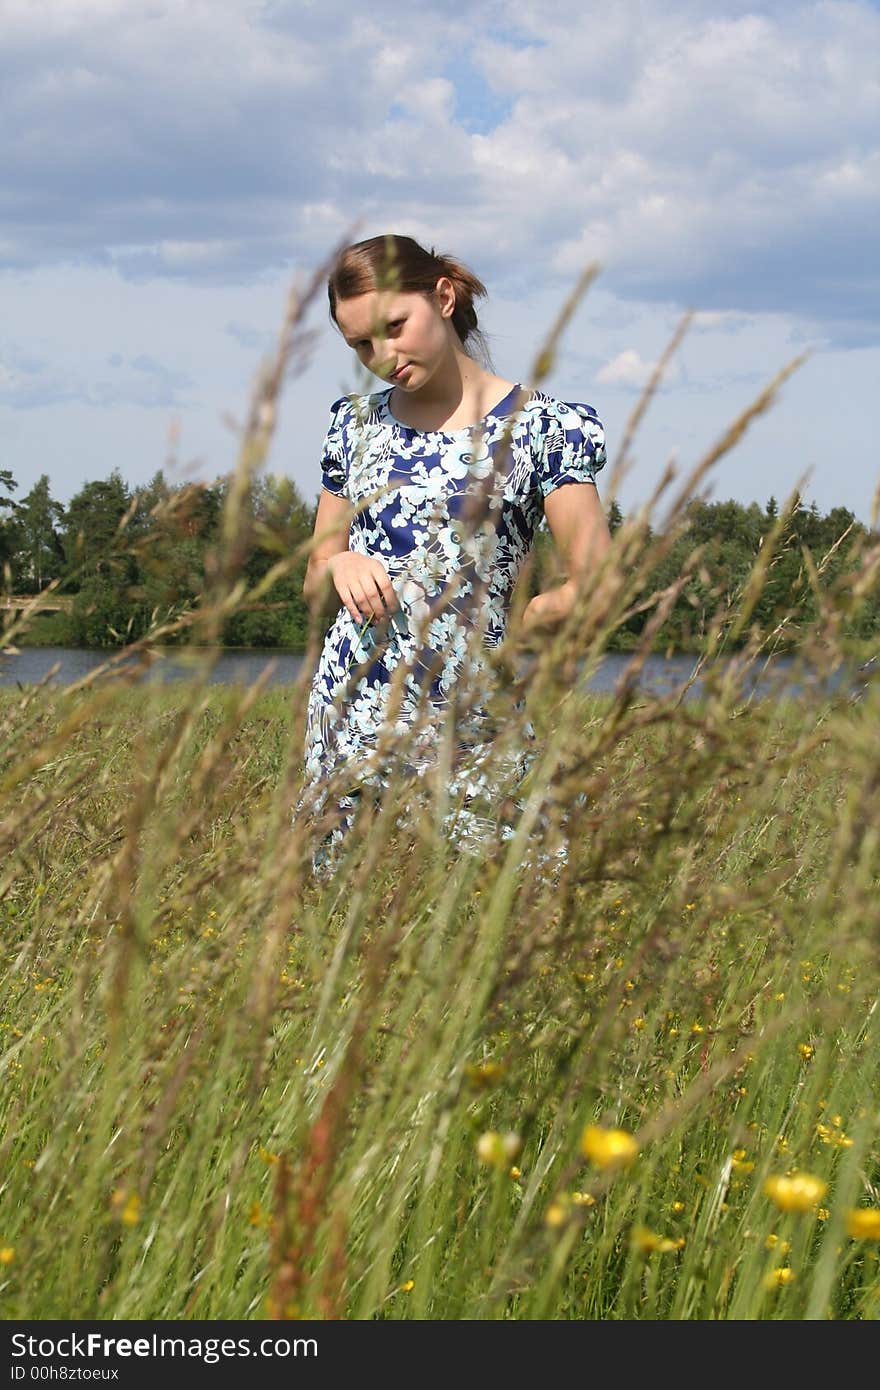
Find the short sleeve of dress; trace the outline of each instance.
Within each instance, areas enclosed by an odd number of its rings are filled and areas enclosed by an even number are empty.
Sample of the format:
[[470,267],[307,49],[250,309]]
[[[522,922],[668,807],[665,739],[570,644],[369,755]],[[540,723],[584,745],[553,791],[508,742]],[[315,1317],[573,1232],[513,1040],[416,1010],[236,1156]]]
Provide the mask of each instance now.
[[606,463],[605,436],[601,421],[592,406],[579,403],[552,401],[540,415],[540,437],[536,442],[536,461],[537,479],[543,498],[562,484],[570,482],[595,482],[595,475]]
[[322,485],[327,491],[339,496],[346,496],[347,473],[344,431],[344,420],[349,402],[348,397],[342,397],[331,405],[331,421],[323,442],[321,458]]

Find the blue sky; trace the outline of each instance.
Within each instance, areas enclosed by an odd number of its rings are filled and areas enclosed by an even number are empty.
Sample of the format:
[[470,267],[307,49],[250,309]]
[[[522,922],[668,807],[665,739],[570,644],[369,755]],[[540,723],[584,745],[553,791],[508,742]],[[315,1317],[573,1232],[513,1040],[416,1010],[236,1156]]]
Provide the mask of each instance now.
[[[274,344],[291,281],[303,282],[341,238],[402,231],[466,260],[491,291],[481,313],[498,375],[520,381],[582,266],[596,258],[602,271],[571,322],[547,390],[595,406],[605,424],[612,461],[640,388],[687,307],[698,314],[640,430],[618,500],[627,512],[649,498],[670,457],[683,476],[785,361],[807,349],[809,356],[774,406],[709,476],[710,497],[781,501],[799,481],[822,510],[844,504],[867,523],[880,477],[873,409],[880,369],[880,9],[864,0],[800,4],[619,0],[613,7],[567,0],[356,5],[322,0],[0,0],[0,456],[24,493],[44,471],[60,501],[116,465],[133,486],[164,465],[172,479],[213,478],[233,466],[236,441],[227,419],[243,417],[261,357]],[[365,384],[320,300],[309,321],[317,333],[307,369],[287,382],[270,470],[291,476],[310,500],[320,489],[319,452],[333,399]]]

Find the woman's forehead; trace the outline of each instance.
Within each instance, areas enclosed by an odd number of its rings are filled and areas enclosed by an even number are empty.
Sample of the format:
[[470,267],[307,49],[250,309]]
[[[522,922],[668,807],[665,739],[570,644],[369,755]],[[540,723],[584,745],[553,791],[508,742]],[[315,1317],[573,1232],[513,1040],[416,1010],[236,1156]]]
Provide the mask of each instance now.
[[412,293],[402,293],[389,290],[377,291],[373,290],[355,297],[337,301],[336,310],[337,323],[345,335],[353,337],[371,333],[384,326],[411,306],[411,302],[420,296]]

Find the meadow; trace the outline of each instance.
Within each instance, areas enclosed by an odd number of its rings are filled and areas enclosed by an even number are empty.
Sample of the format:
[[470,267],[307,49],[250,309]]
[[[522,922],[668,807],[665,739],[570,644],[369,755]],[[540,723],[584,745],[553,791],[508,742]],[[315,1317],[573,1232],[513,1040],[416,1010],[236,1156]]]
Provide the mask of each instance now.
[[[507,692],[525,695],[541,750],[518,798],[503,810],[509,833],[465,852],[448,833],[443,775],[365,805],[334,875],[312,874],[313,831],[291,817],[299,789],[306,681],[293,688],[211,686],[211,658],[194,654],[192,679],[172,685],[138,683],[116,657],[76,685],[0,691],[0,921],[2,925],[0,1296],[5,1319],[867,1319],[880,1311],[878,948],[880,944],[880,780],[877,675],[831,689],[823,678],[853,663],[852,623],[880,580],[877,534],[832,583],[804,557],[818,616],[797,638],[804,679],[797,698],[750,698],[745,684],[787,626],[765,633],[750,622],[787,515],[705,637],[698,689],[642,690],[638,669],[687,576],[652,595],[642,580],[676,530],[677,508],[748,424],[744,416],[689,479],[648,548],[644,514],[621,527],[602,577],[558,632],[532,638],[528,681],[504,654],[497,665]],[[210,589],[185,622],[208,651],[224,615],[261,597],[241,581],[248,488],[266,453],[299,305],[292,307],[276,364],[264,370],[244,437]],[[640,606],[652,617],[612,697],[589,694],[574,674],[573,658],[597,661],[617,624]],[[128,652],[147,665],[162,620]],[[780,376],[750,412],[767,408]],[[397,814],[413,795],[418,815]]]
[[[565,1317],[874,1317],[877,1304],[877,850],[876,693],[845,710],[764,701],[728,716],[684,705],[665,720],[656,700],[635,699],[622,719],[611,701],[584,698],[577,715],[592,797],[559,883],[517,867],[516,846],[487,862],[371,833],[359,862],[322,889],[304,883],[302,851],[277,805],[292,721],[286,694],[162,690],[116,691],[85,721],[83,696],[5,697],[2,711],[25,771],[4,814],[2,1294],[6,1317]],[[811,1180],[772,1190],[766,1184],[796,1172]]]

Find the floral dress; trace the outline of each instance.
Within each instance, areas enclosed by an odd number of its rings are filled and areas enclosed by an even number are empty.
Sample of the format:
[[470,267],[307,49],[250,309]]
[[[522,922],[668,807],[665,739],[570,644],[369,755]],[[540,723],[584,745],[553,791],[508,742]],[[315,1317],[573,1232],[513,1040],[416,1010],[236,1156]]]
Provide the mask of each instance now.
[[[338,815],[312,861],[316,874],[329,867],[367,784],[380,799],[394,759],[419,776],[435,765],[443,747],[450,824],[459,840],[481,839],[489,823],[472,809],[500,792],[505,769],[515,786],[530,766],[536,734],[529,720],[519,721],[519,746],[505,761],[491,756],[500,716],[490,713],[494,685],[490,654],[504,639],[511,595],[542,518],[544,498],[563,483],[592,483],[605,462],[604,429],[593,407],[514,387],[478,425],[447,431],[425,431],[398,422],[389,405],[393,387],[368,395],[347,395],[334,402],[322,454],[322,486],[354,504],[348,549],[379,559],[389,573],[399,604],[392,614],[357,623],[342,604],[326,635],[309,694],[304,755],[305,783],[296,810],[327,811],[327,796]],[[522,699],[507,713],[523,710]]]

